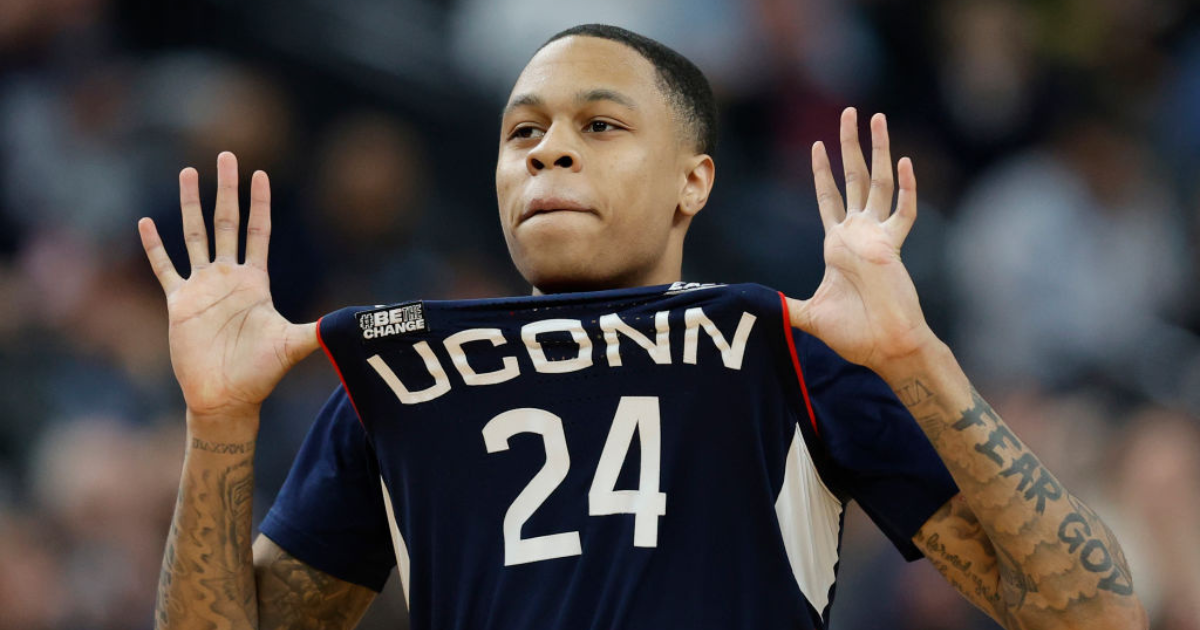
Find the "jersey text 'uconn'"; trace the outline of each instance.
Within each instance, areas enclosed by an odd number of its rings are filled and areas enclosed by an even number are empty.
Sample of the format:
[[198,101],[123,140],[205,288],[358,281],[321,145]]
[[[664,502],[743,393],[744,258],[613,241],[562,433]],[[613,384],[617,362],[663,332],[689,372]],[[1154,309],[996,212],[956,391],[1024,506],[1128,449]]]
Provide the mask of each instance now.
[[[569,373],[592,367],[595,363],[592,337],[580,319],[546,319],[528,323],[520,328],[520,339],[538,373]],[[520,366],[515,356],[504,356],[500,368],[481,372],[472,367],[469,357],[471,348],[486,343],[496,348],[510,342],[500,328],[473,328],[457,332],[441,340],[453,366],[467,386],[479,386],[503,383],[520,376]],[[701,329],[719,351],[724,367],[740,371],[747,341],[756,319],[754,315],[744,312],[729,340],[699,306],[684,311],[684,345],[682,363],[696,365]],[[669,311],[658,311],[654,317],[655,330],[653,339],[631,326],[615,313],[605,314],[597,320],[603,343],[603,356],[609,367],[622,367],[621,336],[642,348],[657,365],[671,364]],[[414,391],[406,386],[378,353],[366,360],[403,404],[418,404],[438,398],[451,390],[452,385],[445,368],[426,340],[412,345],[434,382],[430,386]],[[538,336],[551,333],[568,333],[577,349],[573,356],[557,360],[548,360]]]

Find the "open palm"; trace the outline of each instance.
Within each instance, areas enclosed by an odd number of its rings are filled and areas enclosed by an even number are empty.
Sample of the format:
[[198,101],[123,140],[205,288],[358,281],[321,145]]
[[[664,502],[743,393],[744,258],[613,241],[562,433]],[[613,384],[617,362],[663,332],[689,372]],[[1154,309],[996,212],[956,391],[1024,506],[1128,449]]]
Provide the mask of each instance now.
[[840,132],[846,184],[846,204],[838,190],[824,145],[818,141],[813,148],[813,171],[821,216],[826,234],[824,245],[825,275],[813,296],[807,300],[788,299],[792,325],[818,337],[846,360],[874,368],[915,351],[933,338],[920,309],[915,287],[900,257],[901,247],[916,218],[916,182],[911,160],[902,157],[897,167],[900,187],[895,213],[890,212],[894,187],[886,121],[879,113],[871,119],[872,165],[869,173],[858,141],[857,112],[852,107],[843,113]]
[[251,187],[251,204],[247,230],[245,263],[238,263],[239,216],[237,195],[238,175],[236,158],[229,152],[218,156],[218,191],[214,215],[215,257],[210,260],[207,235],[200,205],[197,172],[189,167],[179,174],[184,236],[192,271],[186,280],[179,275],[168,256],[152,220],[141,219],[138,228],[150,263],[166,294],[169,314],[169,340],[173,367],[191,413],[218,416],[240,415],[244,410],[255,410],[292,366],[317,348],[315,324],[292,325],[275,310],[270,294],[266,260],[270,234],[270,191],[266,173],[255,172]]

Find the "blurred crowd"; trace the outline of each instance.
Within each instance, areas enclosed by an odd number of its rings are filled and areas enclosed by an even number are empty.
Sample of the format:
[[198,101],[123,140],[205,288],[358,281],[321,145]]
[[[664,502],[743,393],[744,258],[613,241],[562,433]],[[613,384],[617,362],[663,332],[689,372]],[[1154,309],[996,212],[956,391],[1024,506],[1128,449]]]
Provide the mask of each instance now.
[[[199,167],[204,198],[210,205],[218,151],[234,150],[244,171],[267,170],[273,185],[272,289],[278,309],[293,320],[309,320],[341,306],[426,298],[488,297],[529,292],[508,260],[496,217],[493,178],[498,114],[513,80],[532,51],[552,33],[575,23],[608,21],[659,39],[694,59],[713,81],[721,109],[717,189],[689,235],[685,280],[764,283],[802,297],[820,282],[822,233],[809,174],[809,148],[816,139],[835,147],[837,114],[846,105],[888,113],[895,152],[913,157],[920,185],[921,217],[904,251],[931,324],[952,345],[979,389],[1060,478],[1104,517],[1123,543],[1140,594],[1159,630],[1200,630],[1200,9],[1185,0],[446,0],[239,1],[0,0],[0,626],[14,630],[147,629],[183,452],[183,408],[167,354],[165,304],[139,246],[134,221],[153,216],[185,275],[175,176],[184,165]],[[858,511],[849,513],[833,629],[994,628],[946,585],[928,563],[906,564]],[[256,516],[268,508],[319,405],[337,380],[319,355],[290,373],[264,409],[257,470]],[[363,627],[396,628],[404,610],[394,578]]]

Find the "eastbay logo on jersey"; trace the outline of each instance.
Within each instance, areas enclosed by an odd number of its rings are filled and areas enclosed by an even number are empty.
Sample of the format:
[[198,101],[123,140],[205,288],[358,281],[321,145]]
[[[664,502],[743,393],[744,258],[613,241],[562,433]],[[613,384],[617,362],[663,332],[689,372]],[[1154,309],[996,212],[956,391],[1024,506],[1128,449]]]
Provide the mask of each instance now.
[[424,306],[421,301],[393,307],[384,307],[373,310],[356,313],[356,317],[362,332],[363,339],[368,340],[379,339],[401,334],[428,330],[424,312]]

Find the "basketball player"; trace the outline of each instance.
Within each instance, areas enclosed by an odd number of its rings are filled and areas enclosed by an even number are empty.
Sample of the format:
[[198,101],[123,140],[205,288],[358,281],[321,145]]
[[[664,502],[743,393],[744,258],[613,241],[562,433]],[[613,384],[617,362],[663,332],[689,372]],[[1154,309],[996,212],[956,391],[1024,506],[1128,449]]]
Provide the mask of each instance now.
[[[855,499],[908,559],[925,557],[967,598],[1007,628],[1145,628],[1147,623],[1118,543],[1098,516],[1063,487],[974,390],[949,350],[928,328],[898,252],[916,216],[916,180],[910,159],[897,162],[899,194],[892,212],[894,182],[885,117],[871,118],[871,168],[862,156],[855,110],[843,113],[844,203],[822,144],[813,145],[813,170],[825,235],[826,276],[811,299],[797,301],[757,285],[701,285],[680,283],[684,235],[713,187],[714,108],[708,84],[692,63],[657,43],[620,29],[593,25],[564,31],[541,48],[519,76],[503,114],[496,178],[500,218],[514,263],[533,287],[533,297],[451,302],[413,302],[342,309],[313,324],[291,324],[274,311],[268,287],[269,187],[265,173],[253,174],[244,263],[238,263],[237,163],[230,153],[219,155],[214,258],[210,260],[193,168],[180,173],[184,234],[193,273],[185,280],[175,271],[150,220],[138,224],[149,260],[167,295],[173,365],[187,404],[188,444],[178,503],[164,559],[157,611],[158,627],[352,628],[396,565],[416,628],[815,628],[828,626],[844,503]],[[320,414],[257,541],[251,546],[252,464],[261,404],[289,368],[322,344],[344,382]]]

